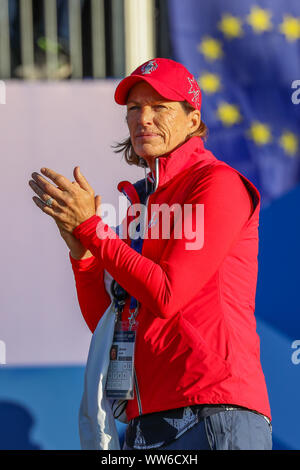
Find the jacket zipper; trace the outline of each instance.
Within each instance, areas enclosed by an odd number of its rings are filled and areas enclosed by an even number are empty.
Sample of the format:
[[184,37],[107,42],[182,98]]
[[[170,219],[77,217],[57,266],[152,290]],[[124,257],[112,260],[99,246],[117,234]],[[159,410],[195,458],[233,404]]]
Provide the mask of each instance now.
[[[156,158],[155,163],[155,170],[156,168],[155,177],[155,185],[154,189],[152,193],[148,195],[146,203],[146,208],[144,218],[145,216],[145,220],[147,220],[148,209],[148,205],[150,196],[151,195],[155,192],[158,186],[159,180],[159,158]],[[136,372],[134,367],[134,382],[138,407],[139,415],[142,415],[142,405],[140,393],[138,383]],[[146,226],[145,222],[144,224],[144,230],[143,237],[145,236]]]
[[[136,393],[137,402],[138,406],[139,415],[142,415],[142,406],[140,393],[138,383],[136,372],[134,367],[134,381]],[[145,236],[146,226],[145,221],[147,220],[148,204],[149,199],[150,195],[147,198],[146,203],[146,207],[144,217],[144,230],[143,237]]]
[[[140,416],[143,414],[142,410],[142,406],[140,393],[138,383],[135,367],[134,369],[134,384],[136,392],[137,403],[138,407],[138,411]],[[148,211],[148,203],[150,195],[147,197],[145,213],[144,218],[144,230],[143,237],[144,237],[146,229],[145,219],[146,220],[147,220],[146,215]]]
[[140,394],[138,384],[135,368],[134,370],[134,382],[136,393],[137,402],[138,406],[139,415],[142,415],[142,407]]

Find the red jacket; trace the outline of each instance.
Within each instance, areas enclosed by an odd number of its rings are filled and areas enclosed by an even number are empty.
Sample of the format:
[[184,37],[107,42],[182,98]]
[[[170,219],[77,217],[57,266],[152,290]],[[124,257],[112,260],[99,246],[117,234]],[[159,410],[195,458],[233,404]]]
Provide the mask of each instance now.
[[[196,250],[186,249],[187,238],[176,238],[171,231],[171,239],[151,239],[151,227],[140,254],[131,248],[126,240],[116,237],[101,239],[96,235],[105,229],[110,230],[98,216],[93,216],[78,226],[72,233],[93,253],[94,257],[80,261],[71,260],[75,276],[78,298],[83,315],[92,332],[110,302],[103,281],[103,273],[106,269],[120,285],[140,302],[135,360],[137,383],[135,399],[128,402],[127,409],[128,420],[138,415],[197,404],[231,404],[245,407],[271,417],[265,381],[260,362],[260,349],[254,314],[257,276],[258,231],[260,196],[253,184],[235,170],[216,158],[204,148],[202,139],[194,137],[167,156],[159,157],[158,187],[150,196],[148,202],[148,214],[153,204],[190,204],[193,209],[189,219],[196,225],[196,204],[204,204],[204,244]],[[128,301],[123,316],[128,318]]]

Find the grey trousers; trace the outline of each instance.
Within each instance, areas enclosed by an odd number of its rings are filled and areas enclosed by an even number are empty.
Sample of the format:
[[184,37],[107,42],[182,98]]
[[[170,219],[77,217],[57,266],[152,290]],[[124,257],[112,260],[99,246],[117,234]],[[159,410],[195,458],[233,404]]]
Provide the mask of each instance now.
[[[253,412],[245,410],[226,410],[214,414],[205,418],[188,430],[182,436],[165,445],[152,450],[272,450],[272,426],[263,416]],[[123,450],[134,450],[129,448],[125,444]]]

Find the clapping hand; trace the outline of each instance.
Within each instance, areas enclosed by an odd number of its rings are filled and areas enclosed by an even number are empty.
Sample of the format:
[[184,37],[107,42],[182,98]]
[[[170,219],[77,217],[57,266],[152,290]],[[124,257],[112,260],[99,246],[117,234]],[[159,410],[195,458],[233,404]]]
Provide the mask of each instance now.
[[74,167],[74,175],[75,181],[72,182],[67,178],[48,168],[41,168],[41,174],[50,179],[54,184],[36,172],[32,173],[32,180],[29,181],[29,185],[37,195],[32,198],[37,206],[45,213],[54,219],[59,229],[61,235],[71,250],[71,255],[78,260],[92,255],[87,250],[72,234],[73,230],[83,222],[95,214],[100,209],[101,197],[95,195],[93,189],[82,174],[79,167]]

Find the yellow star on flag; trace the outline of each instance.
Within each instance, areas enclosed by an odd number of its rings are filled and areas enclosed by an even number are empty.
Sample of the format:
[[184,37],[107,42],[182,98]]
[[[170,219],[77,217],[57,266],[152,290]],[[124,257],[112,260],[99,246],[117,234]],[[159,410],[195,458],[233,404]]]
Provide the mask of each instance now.
[[207,60],[212,61],[219,59],[223,56],[223,54],[222,45],[220,41],[206,35],[198,46],[198,50],[205,56]]
[[212,94],[215,93],[220,90],[221,86],[220,78],[217,74],[206,72],[204,72],[198,79],[198,83],[199,85],[201,90],[208,94]]
[[258,145],[265,145],[272,141],[272,137],[270,127],[260,122],[256,121],[254,121],[251,126],[248,132],[249,137],[253,139],[254,142]]
[[266,31],[268,31],[272,29],[272,24],[270,19],[272,14],[272,13],[267,10],[260,8],[256,6],[253,6],[250,13],[247,17],[247,21],[252,27],[255,33],[262,33]]
[[240,122],[242,119],[238,106],[225,102],[221,102],[217,110],[217,117],[220,119],[224,126],[231,126]]
[[235,37],[240,37],[243,35],[242,26],[242,21],[237,17],[233,16],[229,14],[224,14],[222,17],[221,21],[219,22],[218,27],[228,39],[237,38]]
[[293,157],[297,154],[299,146],[299,142],[297,136],[293,133],[289,131],[284,131],[281,136],[279,141],[281,146],[288,155]]
[[281,24],[279,29],[281,33],[283,33],[288,41],[295,41],[300,38],[300,19],[293,17],[289,15],[285,15],[284,18],[283,22]]

